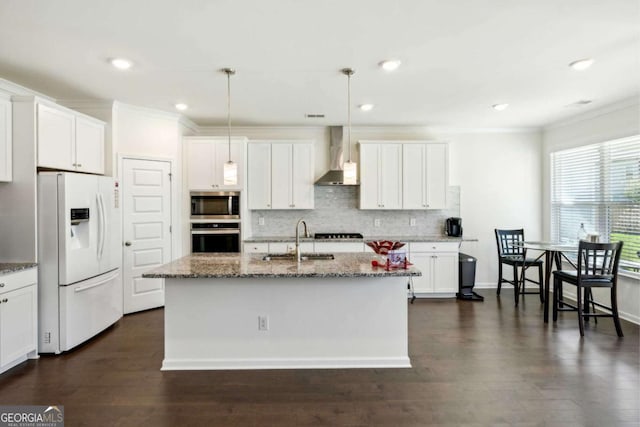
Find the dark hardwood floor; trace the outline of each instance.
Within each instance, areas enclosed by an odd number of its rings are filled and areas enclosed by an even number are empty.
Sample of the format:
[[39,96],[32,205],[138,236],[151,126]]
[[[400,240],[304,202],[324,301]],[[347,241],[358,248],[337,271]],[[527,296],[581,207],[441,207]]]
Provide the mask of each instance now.
[[66,426],[299,426],[303,425],[356,426],[386,425],[437,426],[640,426],[640,346],[638,326],[623,321],[624,338],[617,338],[611,319],[601,319],[596,327],[592,321],[581,340],[575,313],[563,313],[556,325],[543,325],[541,307],[536,295],[529,297],[516,309],[513,304],[513,294],[506,289],[498,299],[494,291],[484,290],[485,302],[461,302],[454,300],[418,300],[409,308],[411,369],[215,371],[159,371],[163,355],[163,310],[159,309],[126,316],[113,327],[81,347],[61,356],[44,356],[36,361],[29,361],[0,376],[0,404],[64,404]]

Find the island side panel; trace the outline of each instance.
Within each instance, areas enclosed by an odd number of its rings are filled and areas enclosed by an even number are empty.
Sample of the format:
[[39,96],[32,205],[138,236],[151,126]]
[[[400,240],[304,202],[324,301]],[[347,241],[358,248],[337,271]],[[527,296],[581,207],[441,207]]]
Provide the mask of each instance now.
[[[408,354],[407,277],[391,277],[379,278],[363,277],[359,278],[258,278],[166,279],[165,314],[165,356],[162,370],[227,369],[410,367]],[[259,330],[259,316],[268,316],[268,330]]]

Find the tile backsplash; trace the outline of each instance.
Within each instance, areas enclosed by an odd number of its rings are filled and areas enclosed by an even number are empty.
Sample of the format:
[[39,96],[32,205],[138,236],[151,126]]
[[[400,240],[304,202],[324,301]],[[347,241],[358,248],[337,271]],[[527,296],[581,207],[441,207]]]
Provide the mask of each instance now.
[[[315,210],[257,210],[251,212],[251,224],[254,237],[281,236],[291,236],[295,234],[295,225],[301,217],[308,224],[310,233],[323,232],[359,232],[366,236],[384,236],[439,235],[443,234],[445,218],[460,216],[460,186],[450,186],[447,193],[448,203],[447,210],[358,210],[360,188],[356,186],[315,186]],[[415,226],[410,225],[412,219],[415,219]],[[264,225],[260,225],[260,218],[264,219]],[[379,219],[379,226],[374,226]]]

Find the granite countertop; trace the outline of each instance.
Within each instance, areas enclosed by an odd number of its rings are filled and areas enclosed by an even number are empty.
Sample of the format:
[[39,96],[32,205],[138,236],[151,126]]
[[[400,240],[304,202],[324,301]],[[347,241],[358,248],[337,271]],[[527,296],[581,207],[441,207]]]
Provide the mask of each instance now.
[[0,263],[0,274],[5,274],[33,268],[37,266],[37,263],[31,262],[26,263]]
[[[477,238],[469,237],[451,237],[443,235],[421,235],[403,236],[379,235],[377,236],[366,236],[362,239],[338,239],[328,239],[300,238],[300,242],[356,242],[361,241],[365,242],[379,240],[384,240],[408,242],[467,242],[478,241]],[[254,237],[246,238],[243,242],[250,243],[283,242],[295,242],[295,236],[262,236],[260,237]]]
[[206,254],[192,254],[144,273],[141,277],[150,278],[247,278],[306,277],[310,278],[325,277],[386,277],[419,276],[423,274],[413,266],[408,269],[395,269],[388,271],[380,267],[373,267],[371,263],[375,256],[370,253],[334,253],[335,260],[309,260],[298,263],[294,260],[279,260],[263,261],[264,254],[214,253]]

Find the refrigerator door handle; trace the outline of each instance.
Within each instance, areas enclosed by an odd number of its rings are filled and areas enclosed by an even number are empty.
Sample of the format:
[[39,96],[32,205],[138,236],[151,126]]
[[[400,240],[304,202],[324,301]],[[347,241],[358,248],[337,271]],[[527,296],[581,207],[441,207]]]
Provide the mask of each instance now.
[[102,252],[104,244],[104,208],[102,205],[102,194],[98,193],[96,196],[96,203],[98,206],[98,251],[97,256],[98,254],[98,260],[102,259]]
[[101,260],[104,253],[104,246],[107,240],[107,212],[104,206],[104,198],[100,193],[100,217],[102,225],[102,243],[100,246],[100,258]]

